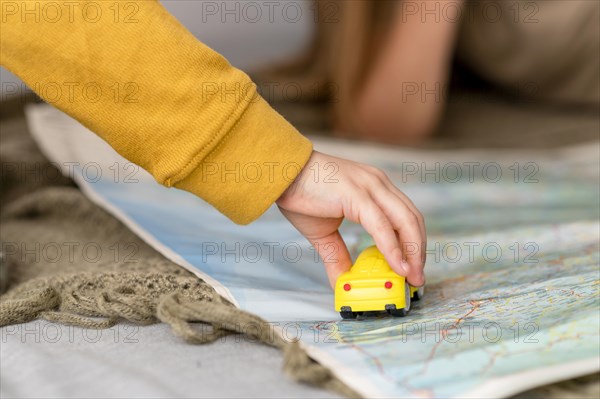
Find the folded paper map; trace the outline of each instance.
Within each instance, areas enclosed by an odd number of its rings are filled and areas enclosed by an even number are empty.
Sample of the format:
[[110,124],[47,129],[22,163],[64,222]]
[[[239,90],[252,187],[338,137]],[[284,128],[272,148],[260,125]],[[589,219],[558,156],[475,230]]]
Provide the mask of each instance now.
[[[381,167],[415,203],[426,217],[428,236],[425,297],[414,305],[408,317],[394,318],[384,314],[364,315],[355,320],[343,320],[333,307],[333,293],[315,251],[274,208],[250,226],[236,226],[193,194],[160,186],[148,173],[119,156],[106,143],[72,119],[51,107],[36,105],[26,109],[31,131],[45,154],[79,184],[86,195],[113,214],[164,255],[202,277],[237,306],[257,314],[277,326],[286,339],[299,340],[313,358],[330,368],[342,381],[366,397],[504,397],[529,388],[598,371],[600,367],[599,170],[598,143],[552,151],[423,151],[315,140],[315,149]],[[360,226],[345,222],[340,229],[354,257],[373,242]],[[335,184],[335,166],[329,179]]]

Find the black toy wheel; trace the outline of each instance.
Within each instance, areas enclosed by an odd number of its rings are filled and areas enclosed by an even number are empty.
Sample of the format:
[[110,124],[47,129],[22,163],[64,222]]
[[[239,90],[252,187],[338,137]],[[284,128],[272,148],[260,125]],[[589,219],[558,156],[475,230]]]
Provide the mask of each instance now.
[[395,305],[391,304],[393,305],[386,305],[386,312],[392,316],[395,317],[404,317],[408,315],[410,311],[405,308],[397,309]]
[[340,314],[343,319],[356,319],[359,313],[355,312],[352,311],[351,307],[347,306],[343,306],[340,310]]
[[424,286],[420,287],[419,287],[417,291],[413,294],[413,300],[417,301],[422,299],[424,295]]
[[397,309],[395,304],[389,304],[385,306],[385,310],[391,315],[395,317],[404,317],[408,315],[410,311],[411,305],[411,297],[409,284],[405,282],[405,308]]
[[404,317],[408,315],[409,311],[407,311],[403,308],[401,309],[392,309],[388,310],[388,313],[394,317]]
[[340,314],[343,319],[356,319],[358,315],[356,312],[347,311],[344,311],[340,312]]

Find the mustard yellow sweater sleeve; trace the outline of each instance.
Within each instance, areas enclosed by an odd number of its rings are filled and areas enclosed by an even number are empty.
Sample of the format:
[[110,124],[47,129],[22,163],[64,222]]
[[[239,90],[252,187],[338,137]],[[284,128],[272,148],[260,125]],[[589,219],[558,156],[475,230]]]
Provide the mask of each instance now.
[[294,179],[311,155],[312,145],[257,94],[256,87],[246,74],[230,65],[224,58],[200,42],[155,0],[97,1],[80,0],[73,2],[1,0],[0,63],[24,81],[44,99],[73,117],[105,140],[123,156],[150,172],[159,183],[189,191],[204,199],[235,222],[243,225],[259,217],[280,195]]

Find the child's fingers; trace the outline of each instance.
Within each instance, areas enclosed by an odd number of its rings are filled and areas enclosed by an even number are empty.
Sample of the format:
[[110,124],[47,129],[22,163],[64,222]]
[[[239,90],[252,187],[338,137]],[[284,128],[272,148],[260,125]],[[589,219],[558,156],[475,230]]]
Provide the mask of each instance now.
[[365,229],[373,238],[377,247],[382,253],[392,268],[398,273],[404,275],[410,270],[402,259],[402,252],[393,227],[388,217],[370,197],[360,203],[360,216],[358,222],[362,224]]
[[422,243],[424,239],[421,235],[421,230],[417,216],[406,205],[402,200],[393,193],[385,188],[376,193],[377,202],[383,211],[389,218],[394,229],[399,232],[399,236],[402,252],[410,268],[404,274],[412,285],[422,285],[424,279],[422,270],[423,266],[421,251],[422,251]]
[[427,240],[426,227],[423,215],[421,213],[409,197],[396,187],[386,175],[383,180],[385,185],[397,196],[403,200],[403,201],[416,216],[418,220],[421,233],[422,241],[418,243],[421,248],[422,246],[421,254],[422,258],[423,266],[425,265],[426,256]]
[[312,243],[324,264],[325,268],[331,287],[334,288],[337,280],[340,275],[350,269],[352,262],[350,254],[344,241],[338,230],[335,232],[325,237],[314,240],[313,238]]

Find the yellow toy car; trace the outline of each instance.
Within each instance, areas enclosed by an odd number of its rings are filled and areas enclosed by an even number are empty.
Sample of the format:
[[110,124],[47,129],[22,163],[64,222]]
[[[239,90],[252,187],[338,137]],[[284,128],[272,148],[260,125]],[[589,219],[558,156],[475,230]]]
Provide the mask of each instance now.
[[424,296],[424,287],[417,288],[409,285],[406,279],[393,271],[382,254],[374,245],[363,251],[349,271],[344,273],[338,278],[335,288],[335,308],[344,319],[353,319],[364,312],[379,311],[385,311],[395,317],[403,317],[409,313],[411,306],[411,299],[418,300]]

